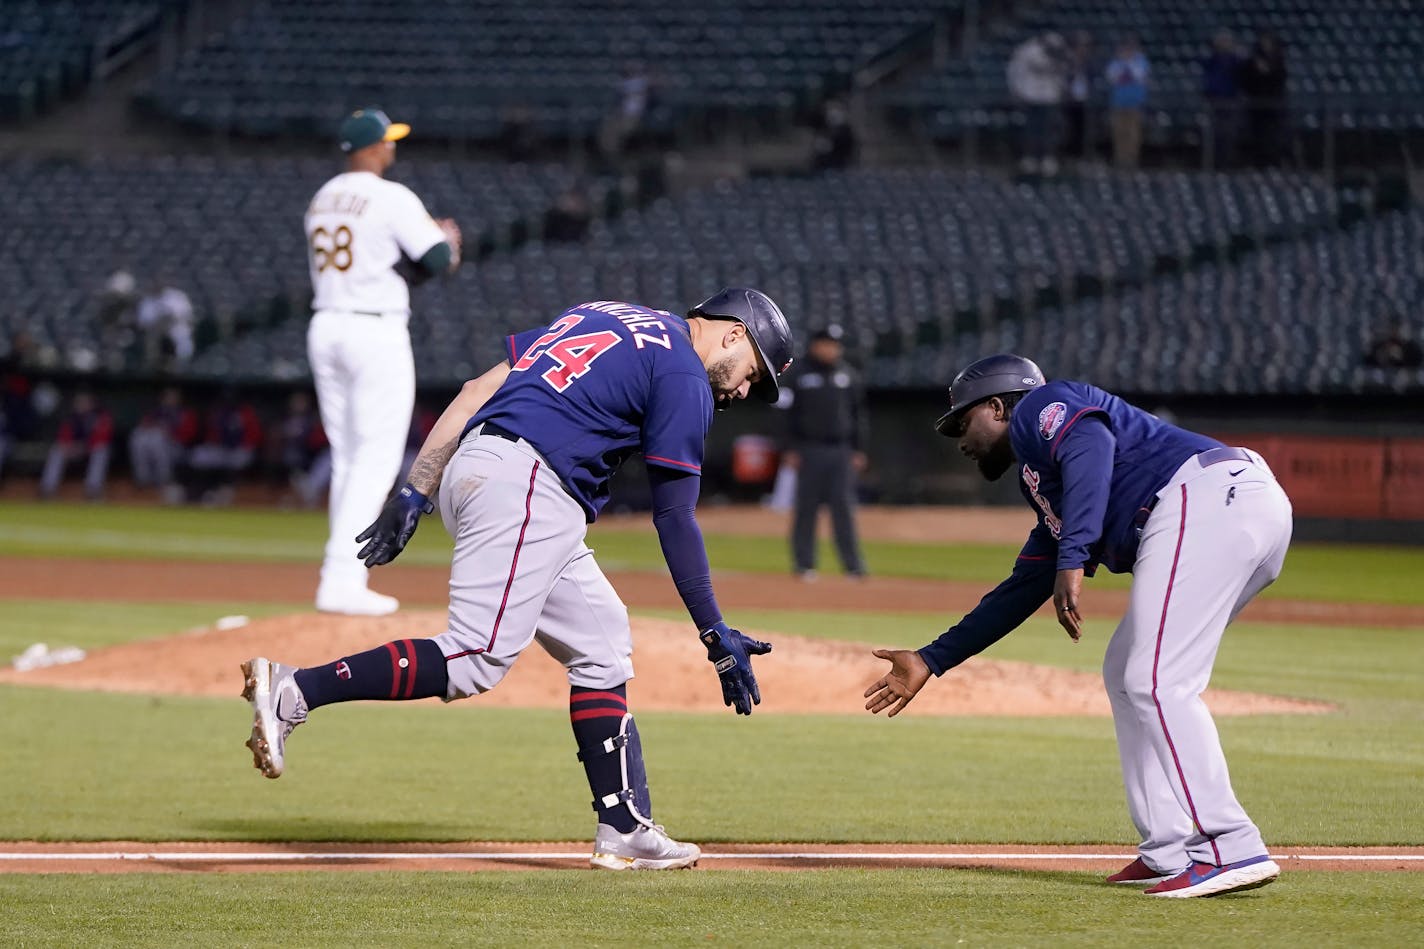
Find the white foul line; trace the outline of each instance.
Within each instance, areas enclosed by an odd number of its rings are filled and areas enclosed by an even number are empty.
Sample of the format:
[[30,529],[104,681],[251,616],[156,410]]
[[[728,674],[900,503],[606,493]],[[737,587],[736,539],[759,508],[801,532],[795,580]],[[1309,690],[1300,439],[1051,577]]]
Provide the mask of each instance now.
[[[532,860],[580,860],[589,858],[588,852],[353,852],[0,852],[0,861],[115,861],[200,862],[303,862],[441,860],[527,861]],[[701,860],[785,861],[790,860],[813,861],[855,860],[866,861],[1085,861],[1130,859],[1130,854],[1113,853],[1101,854],[1066,853],[866,852],[845,851],[841,852],[723,853],[702,853]],[[1274,856],[1279,860],[1368,862],[1424,861],[1424,854],[1291,854]]]

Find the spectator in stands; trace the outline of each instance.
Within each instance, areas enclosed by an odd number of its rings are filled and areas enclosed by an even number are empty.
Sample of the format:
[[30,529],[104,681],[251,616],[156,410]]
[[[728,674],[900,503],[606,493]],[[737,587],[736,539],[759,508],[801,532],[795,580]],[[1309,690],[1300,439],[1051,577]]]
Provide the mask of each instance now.
[[327,440],[318,413],[308,392],[299,390],[289,395],[287,411],[278,427],[278,466],[286,482],[303,508],[315,508],[324,496],[330,477],[330,454]]
[[1286,116],[1285,112],[1288,74],[1283,49],[1278,37],[1269,30],[1259,33],[1241,72],[1240,86],[1247,104],[1246,116],[1252,162],[1259,167],[1280,163],[1285,146]]
[[858,148],[857,138],[844,103],[833,99],[826,101],[818,111],[813,126],[814,131],[813,150],[813,169],[818,170],[845,168],[854,164]]
[[1066,98],[1063,112],[1065,129],[1064,154],[1073,158],[1087,158],[1093,149],[1093,137],[1090,126],[1090,112],[1088,105],[1092,92],[1094,75],[1096,71],[1093,67],[1092,36],[1085,31],[1079,30],[1072,35],[1066,55]]
[[1424,365],[1424,348],[1413,336],[1407,324],[1401,322],[1393,325],[1378,335],[1371,344],[1365,355],[1365,365],[1380,368],[1419,368]]
[[161,393],[158,404],[146,410],[130,434],[129,443],[129,461],[135,484],[143,488],[156,488],[168,495],[174,482],[174,474],[183,455],[193,443],[197,435],[197,418],[193,410],[185,405],[181,391],[175,387],[168,387]]
[[645,68],[638,63],[626,67],[617,85],[618,103],[616,109],[604,122],[600,134],[600,147],[605,157],[612,159],[621,156],[634,145],[652,104],[654,92],[652,80]]
[[190,452],[185,469],[186,499],[214,505],[225,505],[232,502],[237,478],[252,466],[262,439],[262,430],[257,414],[251,405],[241,400],[234,389],[228,388],[223,390],[205,415],[200,440]]
[[1112,60],[1108,63],[1105,74],[1109,89],[1108,100],[1113,147],[1114,162],[1118,167],[1133,168],[1138,167],[1142,143],[1144,114],[1148,96],[1149,64],[1136,35],[1128,34],[1120,43]]
[[39,490],[41,498],[50,499],[56,494],[68,466],[72,461],[86,461],[84,488],[86,497],[94,501],[102,498],[107,476],[113,433],[112,417],[98,404],[94,396],[86,390],[81,390],[74,395],[70,412],[61,422],[54,443],[49,452],[42,472]]
[[126,267],[120,266],[109,276],[100,292],[98,302],[100,334],[105,350],[110,353],[122,353],[131,341],[135,317],[135,309],[139,298],[136,279]]
[[1022,110],[1024,122],[1021,149],[1020,170],[1028,174],[1038,173],[1049,176],[1058,173],[1056,156],[1059,134],[1059,116],[1065,88],[1066,72],[1063,59],[1064,45],[1061,35],[1051,32],[1028,39],[1014,49],[1007,70],[1007,82],[1012,97]]
[[499,139],[500,146],[505,158],[512,162],[526,162],[532,160],[536,155],[539,145],[538,137],[534,126],[533,115],[529,107],[522,103],[514,103],[503,109]]
[[138,302],[137,325],[145,334],[145,364],[151,367],[171,369],[187,363],[194,353],[193,326],[193,308],[187,293],[168,282],[163,281],[158,283]]
[[22,331],[14,334],[4,352],[0,354],[0,475],[3,475],[5,461],[16,444],[33,440],[38,428],[38,417],[33,398],[33,384],[26,371],[26,366],[32,355],[34,347],[30,335]]
[[1208,121],[1207,127],[1212,165],[1216,169],[1230,168],[1235,164],[1237,143],[1242,120],[1241,88],[1240,84],[1243,61],[1235,39],[1229,30],[1222,29],[1215,34],[1211,54],[1204,59],[1202,67],[1202,93]]
[[592,204],[584,187],[576,182],[560,194],[545,214],[543,232],[544,240],[552,242],[577,242],[584,237],[593,218]]

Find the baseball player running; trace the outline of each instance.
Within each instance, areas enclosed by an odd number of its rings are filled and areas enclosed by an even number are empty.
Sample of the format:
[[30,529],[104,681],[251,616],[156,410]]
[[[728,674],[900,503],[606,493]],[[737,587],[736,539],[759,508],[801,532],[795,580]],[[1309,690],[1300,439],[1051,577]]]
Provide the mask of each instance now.
[[1051,596],[1060,622],[1075,643],[1081,638],[1081,581],[1098,567],[1134,574],[1128,610],[1107,646],[1102,672],[1112,708],[1130,814],[1141,837],[1139,857],[1107,881],[1143,886],[1152,897],[1197,897],[1263,886],[1279,875],[1259,832],[1234,795],[1214,722],[1202,698],[1224,630],[1244,606],[1279,575],[1292,533],[1292,505],[1259,454],[1175,427],[1090,384],[1045,380],[1036,364],[1017,355],[1001,354],[973,362],[952,381],[950,410],[935,425],[993,481],[1017,464],[1022,494],[1039,517],[1010,575],[957,624],[920,650],[876,650],[892,669],[865,692],[869,712],[898,714],[934,674],[938,677],[1014,630]]
[[379,109],[362,109],[345,118],[339,129],[340,148],[349,155],[347,170],[320,187],[304,214],[315,311],[308,327],[307,346],[323,425],[331,446],[330,530],[315,600],[317,610],[357,615],[385,615],[397,610],[397,599],[369,590],[367,568],[359,561],[353,537],[376,516],[399,474],[414,402],[415,372],[409,334],[409,275],[413,281],[456,270],[461,260],[461,235],[453,220],[433,221],[418,197],[405,186],[382,178],[395,159],[395,142],[410,133],[409,125],[392,123]]
[[586,531],[607,500],[609,479],[624,460],[640,449],[649,469],[657,531],[666,562],[721,682],[724,702],[747,716],[761,699],[749,659],[772,649],[727,626],[714,597],[705,548],[695,517],[704,442],[715,408],[752,394],[774,403],[795,343],[777,304],[756,289],[724,289],[690,311],[687,319],[628,303],[605,301],[575,305],[550,325],[508,337],[509,359],[466,384],[435,425],[403,486],[359,538],[366,565],[387,564],[404,548],[438,485],[441,518],[454,540],[447,630],[431,639],[403,639],[315,668],[298,669],[259,657],[244,663],[245,695],[255,711],[249,746],[256,766],[271,779],[283,774],[285,739],[318,706],[360,699],[460,699],[493,689],[533,639],[568,669],[571,724],[598,814],[592,866],[611,870],[669,869],[694,865],[700,848],[674,840],[654,823],[637,727],[627,708],[626,683],[633,675],[629,615],[585,544]]

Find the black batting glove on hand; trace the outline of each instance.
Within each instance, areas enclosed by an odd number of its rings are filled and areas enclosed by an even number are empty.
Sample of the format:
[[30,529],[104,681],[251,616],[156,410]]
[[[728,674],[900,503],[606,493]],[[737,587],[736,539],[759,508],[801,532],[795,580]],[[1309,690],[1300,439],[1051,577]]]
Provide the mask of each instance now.
[[376,521],[355,537],[355,542],[365,544],[356,555],[368,568],[389,563],[399,555],[415,532],[421,515],[433,512],[433,505],[427,497],[407,483],[384,505]]
[[720,622],[701,632],[699,637],[708,650],[708,659],[713,663],[721,682],[724,704],[735,707],[736,714],[751,715],[753,705],[760,703],[760,693],[750,662],[750,655],[764,655],[772,650],[772,644],[755,640],[730,627],[724,622]]

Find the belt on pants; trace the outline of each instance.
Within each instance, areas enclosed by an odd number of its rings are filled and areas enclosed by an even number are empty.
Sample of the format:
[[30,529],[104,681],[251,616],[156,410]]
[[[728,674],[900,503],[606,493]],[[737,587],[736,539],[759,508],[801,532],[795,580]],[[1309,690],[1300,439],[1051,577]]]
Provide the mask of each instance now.
[[390,316],[408,316],[408,311],[402,310],[380,311],[368,311],[340,308],[321,308],[332,312],[363,316],[379,318]]
[[[1236,461],[1254,464],[1251,454],[1242,448],[1224,446],[1203,451],[1194,456],[1202,468],[1226,462]],[[1148,518],[1160,499],[1154,495],[1135,515],[1133,523],[1140,533]]]
[[1220,447],[1204,451],[1195,456],[1202,468],[1229,461],[1241,461],[1253,464],[1254,460],[1249,452],[1239,447]]
[[472,429],[472,434],[480,434],[489,435],[515,443],[523,441],[527,443],[527,439],[492,422],[485,422],[480,425],[478,429]]

